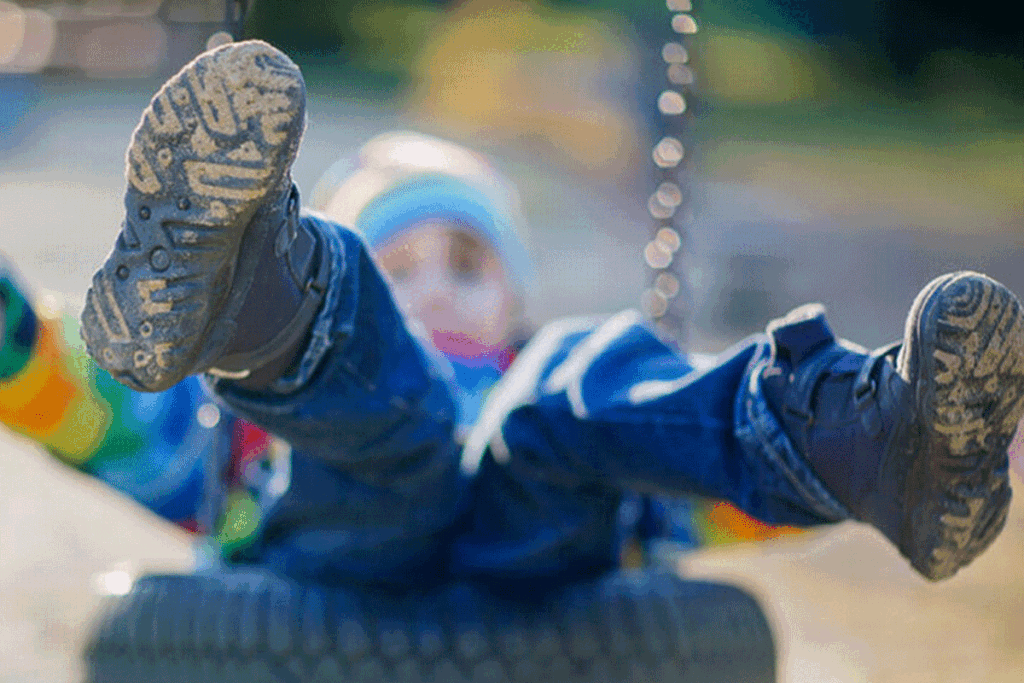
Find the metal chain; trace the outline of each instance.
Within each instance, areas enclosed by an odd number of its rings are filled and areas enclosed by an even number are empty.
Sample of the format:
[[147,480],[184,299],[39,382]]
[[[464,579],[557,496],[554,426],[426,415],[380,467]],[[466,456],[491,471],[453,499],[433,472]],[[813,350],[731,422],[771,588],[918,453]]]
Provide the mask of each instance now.
[[657,97],[658,122],[657,139],[652,151],[652,158],[655,168],[656,187],[647,202],[647,209],[653,220],[651,238],[643,250],[643,257],[651,272],[648,288],[642,293],[641,304],[644,312],[655,321],[655,327],[663,338],[679,346],[683,345],[687,336],[686,294],[685,290],[686,276],[682,271],[685,240],[693,220],[690,204],[691,184],[687,176],[690,153],[692,112],[687,100],[693,86],[694,78],[690,63],[689,40],[697,31],[697,24],[693,17],[691,0],[667,0],[666,5],[671,14],[672,38],[662,45],[661,59],[665,69],[665,86]]
[[238,41],[242,40],[244,28],[244,23],[249,4],[249,0],[225,0],[225,8],[224,21],[225,31],[231,34],[234,40]]

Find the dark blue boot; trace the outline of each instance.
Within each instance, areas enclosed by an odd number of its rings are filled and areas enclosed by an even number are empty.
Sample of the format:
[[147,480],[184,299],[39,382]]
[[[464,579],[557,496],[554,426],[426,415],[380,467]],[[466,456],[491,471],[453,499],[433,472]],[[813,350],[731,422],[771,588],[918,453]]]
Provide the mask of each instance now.
[[1007,449],[1024,410],[1024,321],[1019,300],[1002,285],[979,273],[959,272],[938,277],[920,292],[909,311],[903,341],[871,352],[834,337],[819,305],[804,306],[768,326],[774,355],[761,380],[766,397],[795,446],[829,490],[859,519],[874,525],[892,541],[920,573],[933,581],[949,577],[988,547],[1004,526],[1010,502]]
[[299,218],[299,199],[290,174],[305,122],[305,87],[299,68],[281,52],[260,40],[230,44],[202,54],[164,84],[144,112],[127,150],[126,218],[108,260],[95,275],[82,316],[82,333],[92,358],[121,382],[145,392],[167,389],[189,375],[209,371],[255,389],[271,381],[287,369],[305,343],[309,327],[322,300],[329,268],[315,231]]

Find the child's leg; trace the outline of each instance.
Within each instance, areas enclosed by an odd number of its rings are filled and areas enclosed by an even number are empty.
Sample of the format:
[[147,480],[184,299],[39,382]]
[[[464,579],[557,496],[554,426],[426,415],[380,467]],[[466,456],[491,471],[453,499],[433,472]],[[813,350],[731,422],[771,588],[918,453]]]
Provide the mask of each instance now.
[[[475,533],[459,545],[458,564],[466,573],[506,573],[510,578],[608,566],[617,489],[694,493],[731,500],[748,513],[771,523],[803,526],[852,518],[869,522],[884,533],[924,576],[936,580],[950,575],[985,549],[1003,526],[1008,505],[1007,448],[1024,408],[1024,321],[1017,298],[998,283],[974,272],[940,277],[922,291],[909,314],[903,345],[869,352],[834,339],[819,311],[806,309],[771,325],[767,337],[756,337],[736,347],[709,370],[698,371],[654,338],[635,315],[623,314],[596,328],[563,323],[539,333],[499,388],[470,444],[483,453]],[[501,536],[503,530],[519,536],[515,542]]]
[[96,361],[128,386],[156,391],[197,373],[209,372],[218,395],[235,411],[287,440],[295,448],[291,487],[268,516],[262,540],[253,557],[296,575],[386,581],[426,581],[443,569],[438,560],[446,530],[460,513],[463,487],[458,468],[458,448],[452,437],[456,415],[446,378],[407,331],[385,285],[360,240],[350,232],[311,216],[301,216],[290,170],[302,131],[305,92],[300,72],[286,56],[264,43],[250,40],[203,54],[164,85],[145,112],[128,150],[127,218],[110,257],[94,278],[83,316],[83,334]]

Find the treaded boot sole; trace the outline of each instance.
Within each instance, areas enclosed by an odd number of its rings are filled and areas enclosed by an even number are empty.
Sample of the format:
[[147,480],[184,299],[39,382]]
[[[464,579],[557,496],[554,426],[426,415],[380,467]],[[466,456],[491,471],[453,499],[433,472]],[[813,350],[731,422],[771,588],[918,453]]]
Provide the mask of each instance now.
[[266,221],[251,221],[258,211],[286,198],[291,185],[290,171],[304,126],[305,90],[300,70],[286,55],[260,40],[229,44],[200,55],[164,84],[145,110],[126,153],[126,217],[111,254],[94,277],[82,316],[82,332],[90,355],[121,382],[140,390],[157,391],[168,388],[187,376],[206,369],[231,336],[234,317],[251,283],[259,249],[239,249],[245,236],[247,245],[262,242],[272,230]]
[[931,581],[949,577],[988,547],[1004,527],[1010,503],[1007,450],[1024,410],[1024,321],[1019,300],[1005,287],[985,275],[961,271],[935,279],[917,296],[908,318],[906,340],[898,366],[912,387],[918,419],[906,467],[901,505],[903,513],[899,545],[914,567]]

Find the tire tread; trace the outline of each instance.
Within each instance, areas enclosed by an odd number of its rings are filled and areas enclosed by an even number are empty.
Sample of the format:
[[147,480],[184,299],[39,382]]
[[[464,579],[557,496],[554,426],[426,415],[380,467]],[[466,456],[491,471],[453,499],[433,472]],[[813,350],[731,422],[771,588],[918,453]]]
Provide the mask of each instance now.
[[769,624],[754,598],[733,586],[691,581],[660,572],[624,572],[565,589],[542,603],[512,601],[465,582],[431,592],[415,592],[399,596],[335,587],[304,585],[268,572],[248,570],[194,575],[157,575],[141,578],[127,596],[111,597],[85,653],[88,683],[196,682],[233,680],[326,683],[330,681],[533,683],[554,680],[588,683],[631,681],[686,683],[769,683],[775,680],[775,651]]

